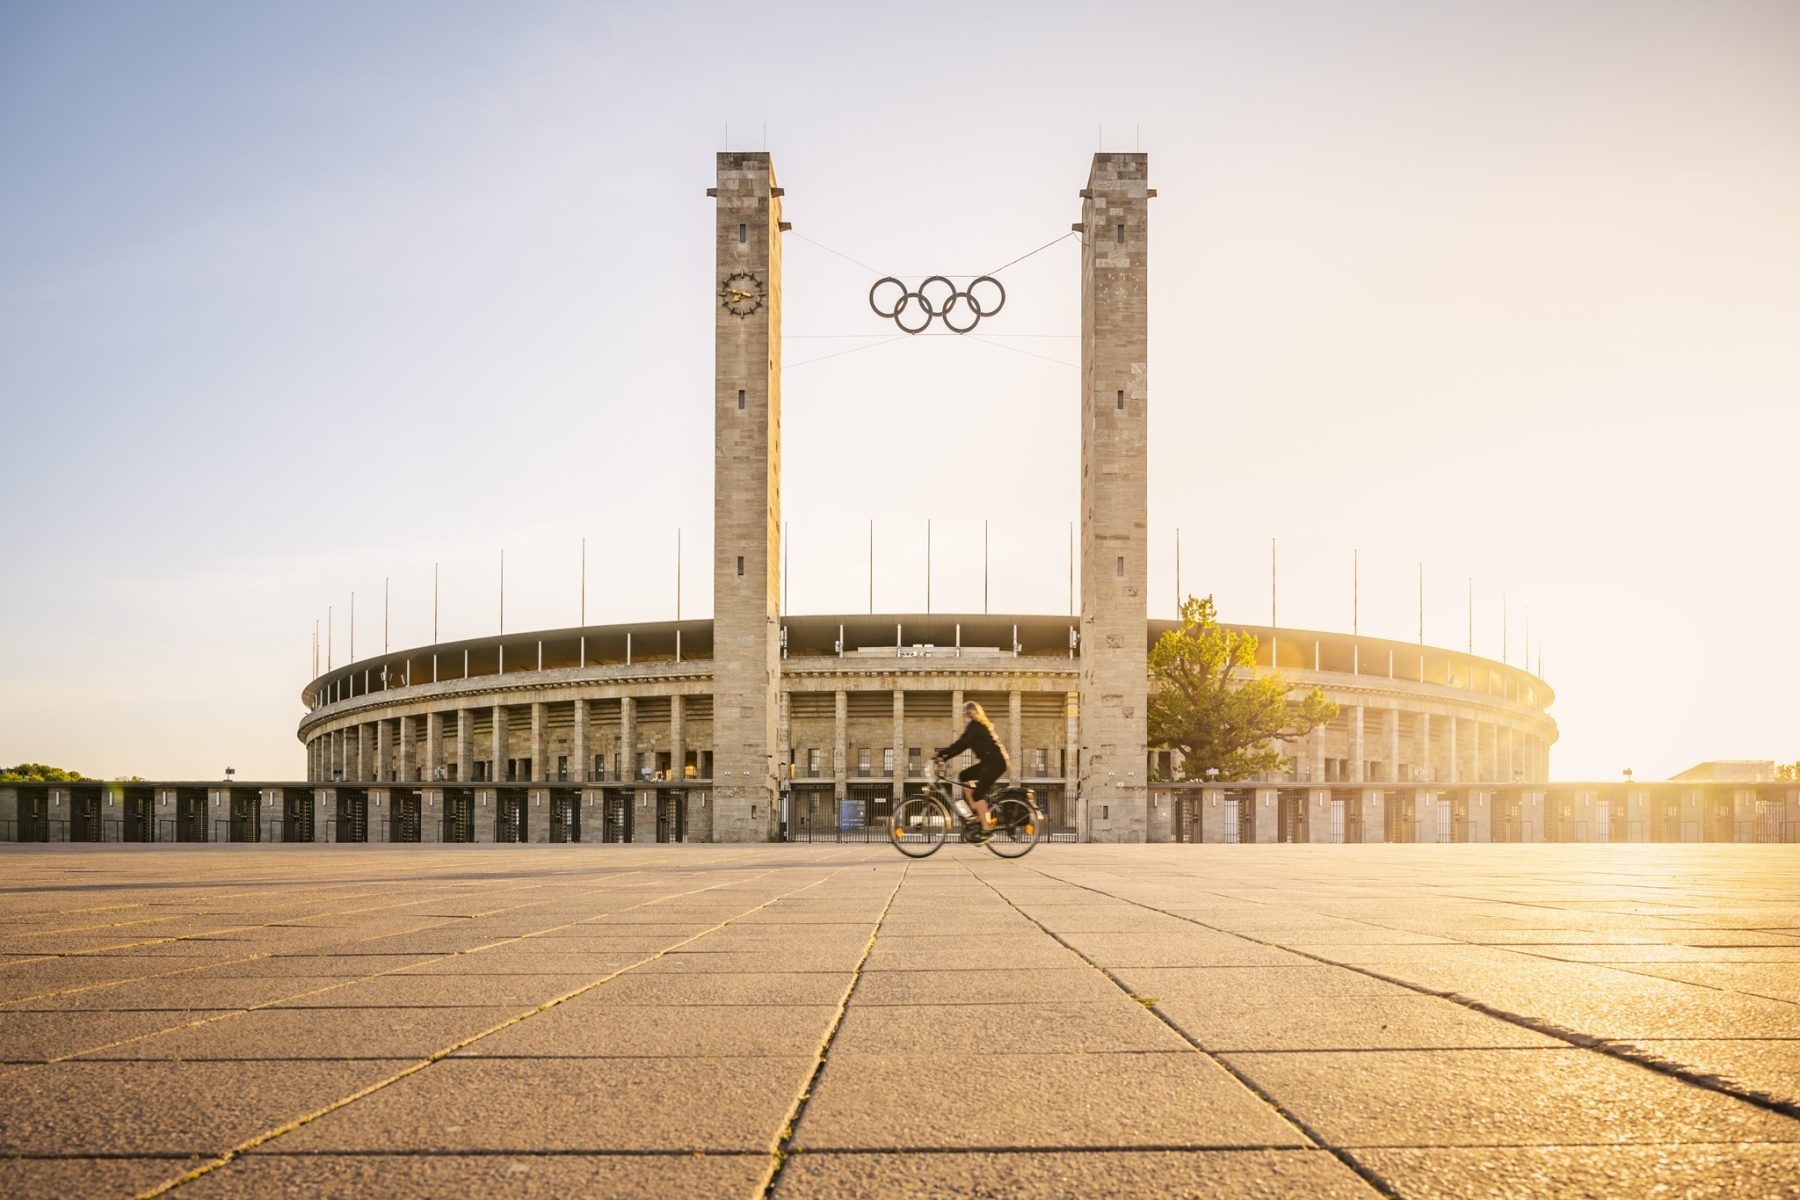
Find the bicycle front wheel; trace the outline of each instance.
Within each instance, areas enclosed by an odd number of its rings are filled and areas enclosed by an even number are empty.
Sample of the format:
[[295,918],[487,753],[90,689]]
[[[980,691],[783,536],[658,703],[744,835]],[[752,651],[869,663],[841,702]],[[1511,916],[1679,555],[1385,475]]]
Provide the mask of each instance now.
[[995,854],[1005,858],[1018,858],[1029,852],[1041,839],[1043,832],[1043,815],[1021,793],[1001,796],[990,803],[990,811],[996,822],[985,845]]
[[890,840],[901,853],[914,858],[924,858],[938,851],[955,825],[951,812],[936,798],[928,795],[915,795],[906,798],[895,807],[890,824]]

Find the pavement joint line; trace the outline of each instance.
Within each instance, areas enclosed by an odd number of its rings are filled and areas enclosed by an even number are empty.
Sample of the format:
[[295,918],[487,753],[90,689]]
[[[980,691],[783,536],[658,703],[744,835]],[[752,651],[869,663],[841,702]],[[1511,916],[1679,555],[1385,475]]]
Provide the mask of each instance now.
[[[189,1172],[139,1193],[136,1200],[154,1200],[227,1164],[242,1155],[419,1072],[482,1039],[513,1026],[661,958],[680,945],[708,935],[753,912],[760,911],[779,900],[814,888],[836,876],[837,871],[763,902],[716,925],[500,1023],[461,1040],[393,1074],[326,1105],[248,1139]],[[764,878],[773,872],[773,868],[750,876],[750,880],[728,880],[703,888],[645,901],[640,907]]]
[[1408,980],[1383,974],[1367,966],[1336,962],[1248,934],[1227,930],[1190,917],[1080,883],[1062,879],[1032,867],[1045,878],[1181,920],[1212,931],[1228,935],[1402,987],[1419,994],[1446,1000],[1470,1010],[1564,1042],[1573,1048],[1612,1058],[1792,1119],[1800,1119],[1800,1105],[1732,1082],[1725,1078],[1650,1055],[1623,1044],[1559,1026],[1551,1022],[1502,1009],[1459,993],[1436,991]]
[[[1250,1077],[1206,1047],[1152,1003],[1138,995],[1110,970],[1098,964],[1036,918],[1027,913],[990,881],[974,870],[965,867],[971,875],[986,885],[1007,904],[1046,934],[1103,976],[1129,998],[1138,1003],[1183,1041],[1233,1078],[1318,1148],[1328,1152],[1380,1196],[1392,1198],[1399,1194],[1391,1184],[1347,1151],[1330,1143],[1308,1124],[1253,1081]],[[1056,879],[1037,868],[1027,867],[1045,878]]]
[[790,1108],[784,1125],[770,1156],[769,1172],[759,1194],[765,1200],[775,1194],[787,1159],[803,1150],[794,1146],[796,1132],[826,1066],[831,1048],[853,995],[862,978],[863,970],[894,900],[905,883],[912,863],[902,864],[901,872],[880,914],[876,917],[866,942],[817,1052],[813,1069]]
[[[389,976],[400,975],[417,967],[450,961],[460,956],[515,943],[577,925],[581,920],[548,927],[466,950],[435,956],[426,956],[422,962],[414,962],[363,975],[344,977],[333,983],[309,990],[294,992],[254,1005],[232,1007],[214,1011],[210,1016],[176,1024],[97,1046],[91,1046],[53,1058],[16,1064],[21,1067],[50,1066],[58,1063],[83,1059],[87,1056],[168,1034],[219,1023],[253,1012],[284,1009],[288,1002],[318,995],[341,988]],[[411,1005],[407,1006],[435,1009],[509,1007],[505,1005]],[[641,901],[620,911],[649,907],[670,896]],[[298,1006],[297,1011],[332,1011],[338,1006]],[[153,1059],[95,1060],[99,1061],[160,1062],[169,1060]],[[196,1059],[187,1061],[259,1061],[230,1059]],[[348,1008],[371,1007],[392,1008],[397,1006],[342,1006]],[[314,1061],[310,1059],[293,1059],[283,1061]],[[147,1010],[152,1011],[182,1011],[178,1010]],[[34,1011],[14,1009],[10,1011]],[[696,894],[689,892],[676,895]]]

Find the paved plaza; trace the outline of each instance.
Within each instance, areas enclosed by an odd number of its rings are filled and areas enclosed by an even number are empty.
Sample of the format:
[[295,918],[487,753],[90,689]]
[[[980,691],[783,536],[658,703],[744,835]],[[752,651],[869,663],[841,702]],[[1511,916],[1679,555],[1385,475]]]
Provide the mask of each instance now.
[[1793,846],[1046,846],[1018,863],[960,846],[918,863],[876,846],[13,847],[0,848],[0,1194],[10,1197],[180,1194],[185,1197],[438,1195],[891,1197],[896,1196],[1800,1196],[1800,855]]

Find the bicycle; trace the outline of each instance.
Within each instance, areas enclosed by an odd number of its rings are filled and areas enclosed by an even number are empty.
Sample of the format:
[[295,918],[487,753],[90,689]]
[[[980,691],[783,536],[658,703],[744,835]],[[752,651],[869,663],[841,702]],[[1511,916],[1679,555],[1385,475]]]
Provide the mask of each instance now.
[[910,795],[897,805],[891,817],[890,839],[899,851],[911,858],[924,858],[936,852],[955,830],[963,841],[983,845],[1003,858],[1018,858],[1029,852],[1042,838],[1044,818],[1033,791],[1020,787],[1001,788],[988,796],[989,810],[995,821],[984,841],[979,821],[965,799],[956,793],[961,784],[940,776],[934,759],[927,765],[927,791]]

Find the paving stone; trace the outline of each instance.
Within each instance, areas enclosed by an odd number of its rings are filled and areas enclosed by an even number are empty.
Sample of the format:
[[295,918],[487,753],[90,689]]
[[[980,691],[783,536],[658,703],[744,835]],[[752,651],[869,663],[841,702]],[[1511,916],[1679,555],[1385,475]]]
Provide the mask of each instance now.
[[1638,1040],[1617,1044],[1630,1047],[1634,1051],[1703,1075],[1717,1078],[1742,1091],[1800,1108],[1800,1026],[1796,1026],[1789,1039]]
[[18,1002],[6,1007],[12,1010],[54,1011],[101,1011],[221,1009],[248,1008],[343,983],[345,977],[205,978],[180,976],[146,980],[135,980],[113,986],[91,988]]
[[41,1062],[66,1056],[218,1015],[218,1010],[165,1010],[144,1012],[74,1012],[62,1011],[0,1012],[0,1061],[21,1062]]
[[208,1160],[203,1155],[192,1158],[94,1158],[88,1157],[0,1158],[0,1194],[11,1200],[68,1200],[72,1197],[134,1196],[181,1175]]
[[342,981],[342,985],[281,1002],[277,1007],[318,1008],[423,1007],[436,1006],[466,1007],[487,1005],[538,1006],[593,982],[600,974],[510,974],[504,975],[394,974],[372,979]]
[[1428,1200],[1487,1200],[1496,1196],[1527,1200],[1618,1200],[1623,1197],[1681,1197],[1685,1200],[1732,1200],[1753,1195],[1761,1200],[1794,1200],[1800,1196],[1800,1146],[1745,1143],[1715,1145],[1612,1145],[1599,1154],[1589,1147],[1506,1147],[1358,1150],[1354,1156],[1403,1195]]
[[468,1008],[415,1008],[317,1009],[270,1008],[233,1015],[93,1052],[86,1059],[107,1060],[422,1059],[529,1010],[525,1008],[492,1006]]
[[1391,999],[1418,995],[1408,988],[1356,971],[1330,966],[1305,964],[1296,966],[1258,967],[1158,968],[1132,967],[1115,969],[1112,973],[1136,995],[1211,1000],[1244,1008],[1275,1007],[1336,998]]
[[1316,1150],[1242,1151],[1105,1151],[1075,1154],[1040,1151],[1000,1153],[802,1153],[786,1161],[778,1190],[784,1200],[984,1200],[1011,1196],[1082,1197],[1086,1200],[1138,1200],[1143,1197],[1202,1199],[1229,1195],[1250,1200],[1281,1200],[1298,1195],[1326,1200],[1364,1200],[1375,1194],[1362,1179],[1327,1152]]
[[1306,965],[1308,961],[1285,951],[1240,938],[1197,930],[1190,932],[1149,935],[1122,933],[1073,933],[1063,936],[1070,946],[1102,967],[1177,967]]
[[1227,1054],[1226,1060],[1333,1146],[1571,1145],[1666,1141],[1800,1141],[1800,1122],[1608,1056],[1577,1049]]
[[1535,1047],[1564,1047],[1566,1043],[1501,1019],[1483,1015],[1446,999],[1410,994],[1384,999],[1295,996],[1287,1003],[1268,1005],[1237,1005],[1176,994],[1157,998],[1154,1009],[1208,1051],[1253,1050],[1340,1050]]
[[770,1153],[816,1060],[797,1056],[792,1058],[634,1059],[445,1059],[281,1138],[283,1151],[580,1152],[663,1151]]
[[391,1200],[435,1200],[448,1196],[498,1196],[560,1200],[573,1196],[623,1200],[652,1196],[758,1198],[772,1163],[767,1154],[697,1156],[680,1153],[657,1155],[304,1155],[263,1153],[247,1155],[181,1188],[179,1195],[197,1200],[259,1200],[272,1196],[302,1196],[319,1200],[364,1200],[376,1196]]
[[984,1004],[1080,1001],[1117,1002],[1122,992],[1101,973],[1086,966],[1049,970],[968,970],[934,971],[915,970],[863,971],[853,1001],[854,1005]]
[[221,1063],[72,1061],[11,1071],[5,1076],[6,1106],[0,1117],[0,1155],[77,1155],[214,1154],[316,1110],[392,1074],[406,1063],[371,1060],[359,1062],[257,1062]]
[[986,1055],[954,1061],[919,1055],[832,1055],[795,1132],[794,1142],[807,1150],[848,1149],[917,1150],[964,1148],[1053,1148],[1074,1134],[1082,1145],[1107,1148],[1154,1147],[1298,1146],[1311,1144],[1291,1125],[1210,1059],[1196,1052],[1178,1050],[1164,1053]]
[[972,1005],[877,1006],[852,1003],[832,1044],[832,1055],[867,1054],[913,1054],[964,1056],[974,1053],[1051,1054],[1178,1050],[1185,1046],[1180,1038],[1142,1007],[1123,996],[1105,1003],[1023,1003]]
[[596,992],[561,1004],[458,1052],[461,1057],[506,1057],[513,1056],[706,1058],[817,1055],[837,1010],[836,1005],[798,1006],[684,1006],[670,1010],[659,1007],[611,1004]]
[[1079,965],[1080,959],[1048,936],[1038,933],[1031,936],[1020,935],[877,938],[863,968],[865,972],[978,970],[1043,968],[1056,969]]

